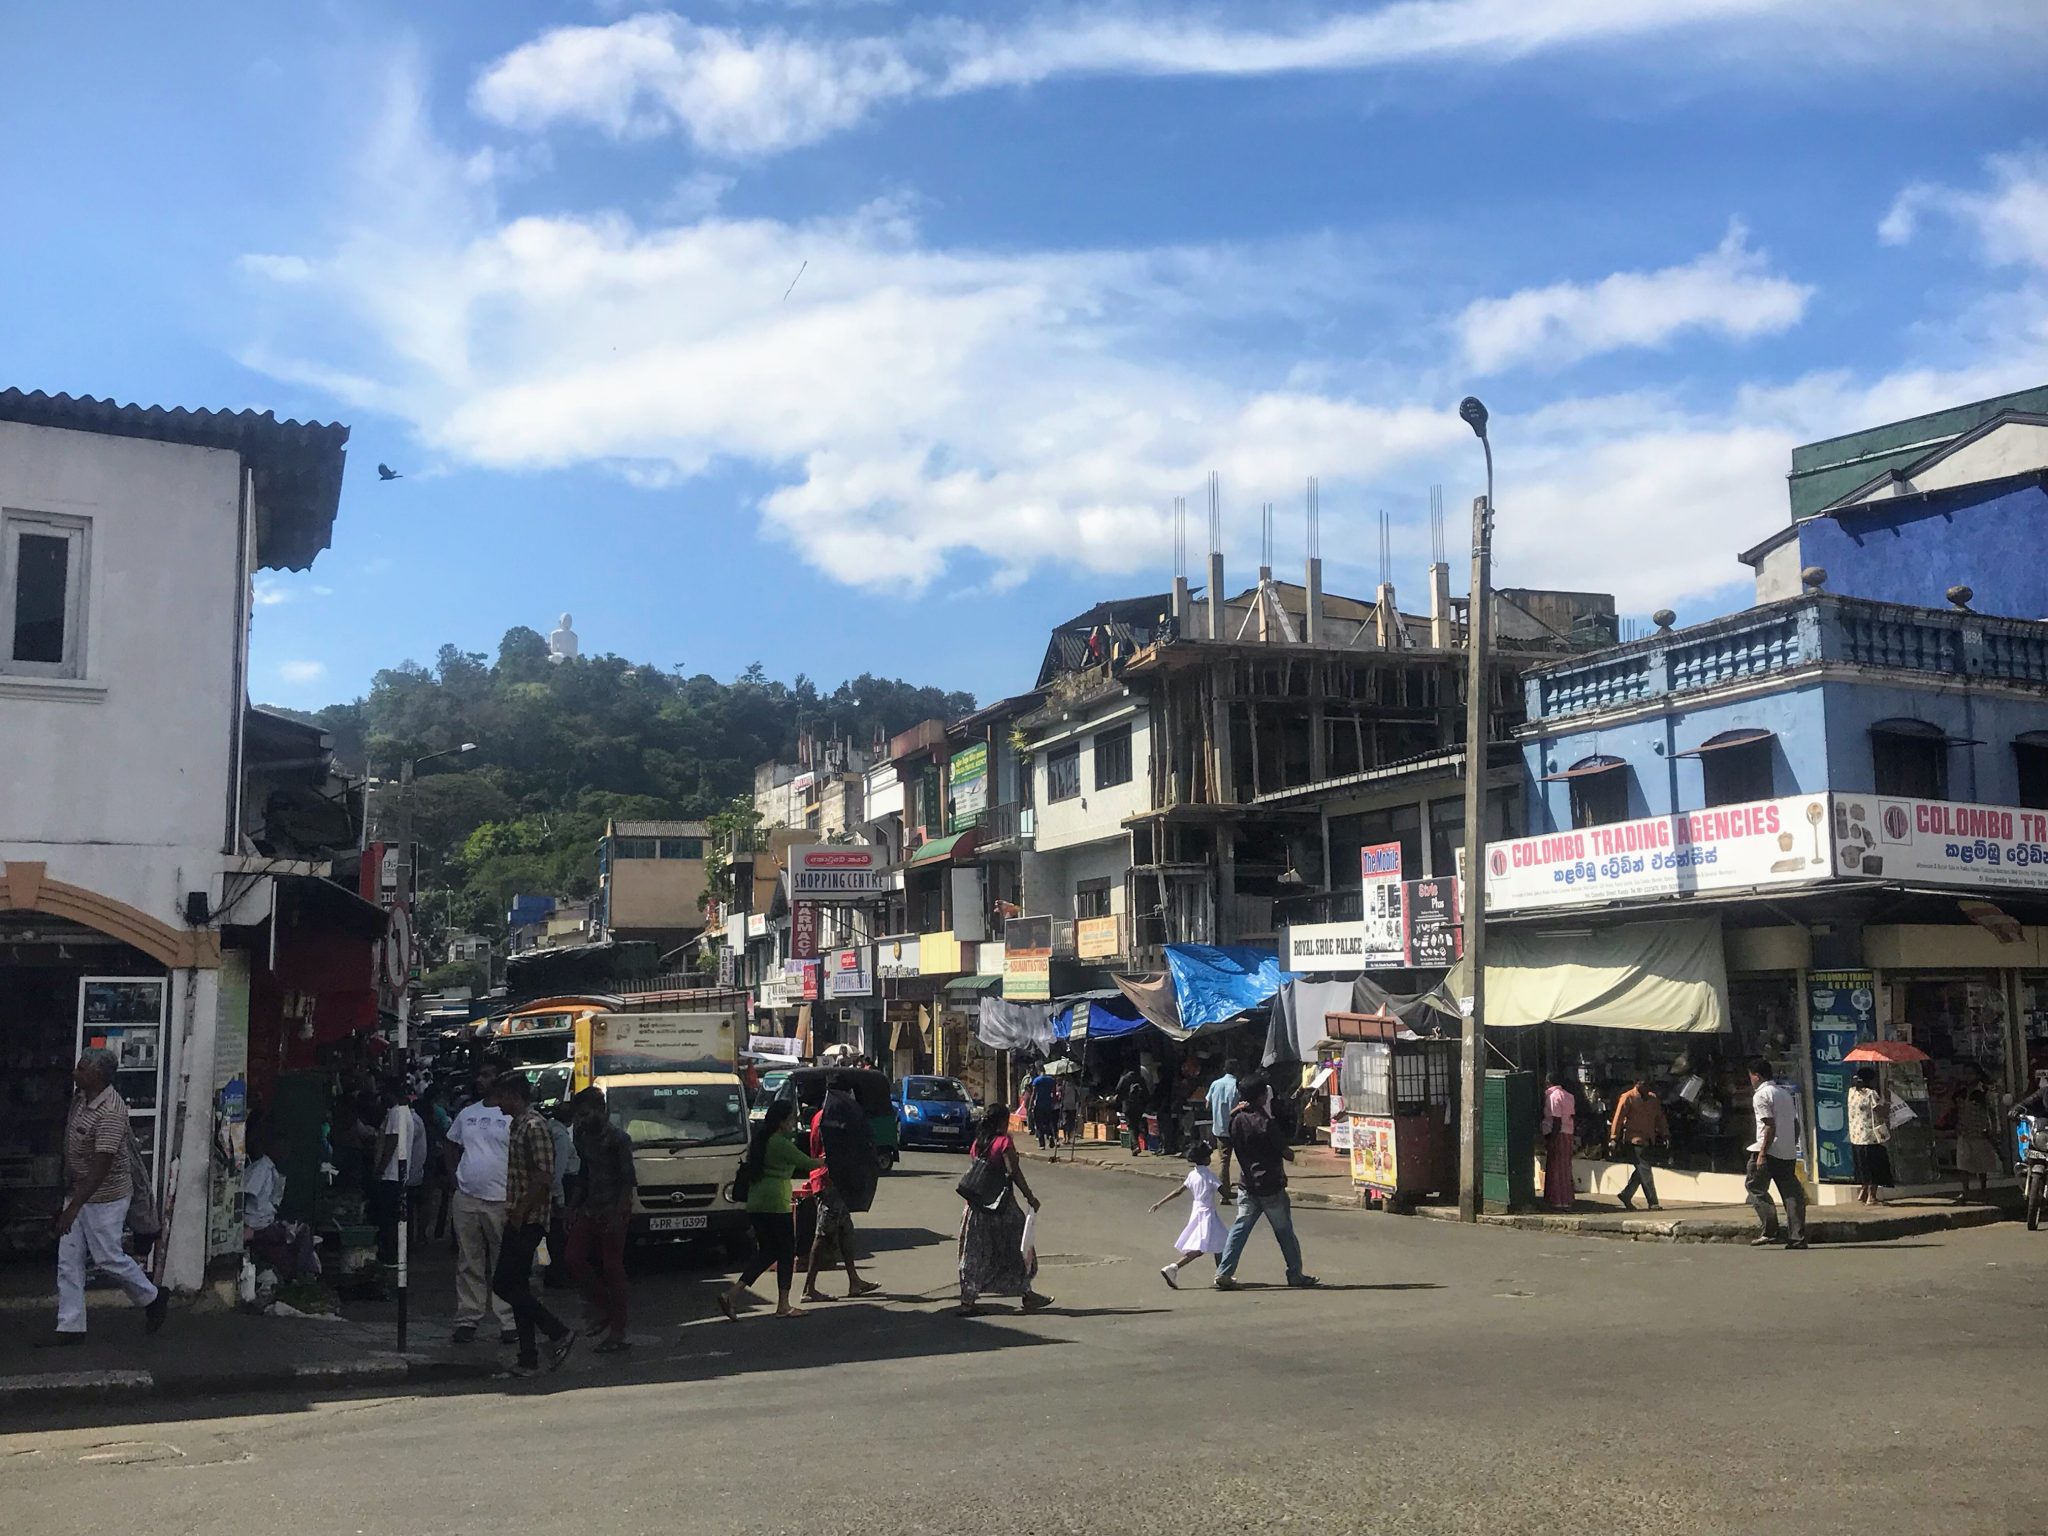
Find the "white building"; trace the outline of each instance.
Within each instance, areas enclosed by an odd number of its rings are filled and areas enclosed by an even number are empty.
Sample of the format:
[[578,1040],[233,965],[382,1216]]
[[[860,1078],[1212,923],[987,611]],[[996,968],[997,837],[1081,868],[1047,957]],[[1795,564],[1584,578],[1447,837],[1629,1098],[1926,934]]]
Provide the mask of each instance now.
[[[320,874],[317,862],[276,856],[277,780],[258,778],[246,677],[253,574],[262,569],[305,569],[328,543],[339,499],[347,427],[288,423],[251,412],[174,411],[11,391],[0,395],[0,867],[0,1054],[10,1069],[0,1090],[0,1179],[14,1188],[16,1212],[60,1196],[58,1164],[70,1066],[81,1044],[104,1042],[123,1063],[119,1083],[171,1217],[163,1280],[177,1290],[200,1284],[210,1255],[241,1244],[231,1169],[214,1166],[219,1089],[246,1080],[252,957],[242,938],[270,919],[281,882]],[[272,718],[264,732],[303,731],[309,757],[271,756],[265,771],[321,767],[317,732]]]

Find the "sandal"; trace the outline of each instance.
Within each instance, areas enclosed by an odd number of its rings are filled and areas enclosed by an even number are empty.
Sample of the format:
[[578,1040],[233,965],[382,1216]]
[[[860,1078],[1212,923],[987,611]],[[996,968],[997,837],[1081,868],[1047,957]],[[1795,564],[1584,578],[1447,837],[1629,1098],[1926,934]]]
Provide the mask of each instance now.
[[737,1323],[737,1317],[734,1302],[730,1293],[721,1291],[718,1296],[717,1305],[728,1320]]

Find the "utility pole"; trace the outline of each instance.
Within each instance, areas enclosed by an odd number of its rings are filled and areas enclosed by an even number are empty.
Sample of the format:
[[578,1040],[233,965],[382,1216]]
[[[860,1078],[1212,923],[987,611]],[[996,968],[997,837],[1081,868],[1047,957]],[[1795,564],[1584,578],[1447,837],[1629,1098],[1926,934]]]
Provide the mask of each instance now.
[[1479,438],[1485,452],[1487,487],[1485,496],[1474,501],[1471,594],[1468,608],[1463,923],[1469,997],[1460,999],[1462,1019],[1459,1192],[1460,1220],[1476,1223],[1482,1204],[1483,1097],[1486,1055],[1484,1024],[1485,818],[1487,795],[1489,712],[1490,548],[1493,512],[1493,470],[1485,406],[1475,397],[1467,397],[1459,405],[1460,414]]
[[[410,952],[403,958],[406,981],[397,998],[396,1070],[399,1075],[400,1118],[396,1144],[396,1169],[398,1189],[396,1248],[396,1348],[401,1354],[407,1349],[409,1313],[409,1226],[410,1216],[409,1165],[411,1101],[410,1088],[410,978],[413,956]],[[413,835],[413,788],[418,764],[441,758],[475,752],[476,743],[464,743],[458,747],[401,762],[399,780],[399,879],[393,907],[404,913],[409,950],[416,941],[414,902],[416,875]]]

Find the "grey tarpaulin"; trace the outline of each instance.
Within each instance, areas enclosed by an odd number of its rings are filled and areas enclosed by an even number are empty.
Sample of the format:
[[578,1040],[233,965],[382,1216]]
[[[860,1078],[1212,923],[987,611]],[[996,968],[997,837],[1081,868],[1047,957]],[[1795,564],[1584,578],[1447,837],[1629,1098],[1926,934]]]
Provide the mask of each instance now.
[[996,1050],[1030,1050],[1042,1055],[1050,1055],[1054,1039],[1051,1021],[1055,1008],[1052,1003],[1019,1003],[985,995],[981,1000],[977,1034],[982,1044]]
[[1312,981],[1298,979],[1283,985],[1273,1000],[1262,1065],[1313,1060],[1316,1044],[1326,1036],[1325,1015],[1330,1012],[1353,1011],[1353,991],[1350,981]]
[[1423,1036],[1459,1033],[1461,1016],[1455,1001],[1445,990],[1442,983],[1420,993],[1408,994],[1390,992],[1365,974],[1352,980],[1352,1011],[1364,1013],[1388,1013],[1398,1018],[1411,1030]]
[[1163,973],[1139,978],[1117,976],[1113,978],[1120,990],[1147,1020],[1177,1042],[1190,1038],[1190,1032],[1182,1028],[1177,997],[1171,977]]

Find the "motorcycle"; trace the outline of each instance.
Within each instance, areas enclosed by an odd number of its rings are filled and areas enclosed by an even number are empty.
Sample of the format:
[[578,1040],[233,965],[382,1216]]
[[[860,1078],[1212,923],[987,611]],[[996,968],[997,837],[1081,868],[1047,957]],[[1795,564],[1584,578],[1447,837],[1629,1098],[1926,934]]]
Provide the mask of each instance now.
[[2017,1129],[2019,1156],[2016,1172],[2023,1189],[2027,1229],[2032,1232],[2039,1229],[2044,1210],[2048,1208],[2048,1116],[2024,1113],[2019,1116]]

